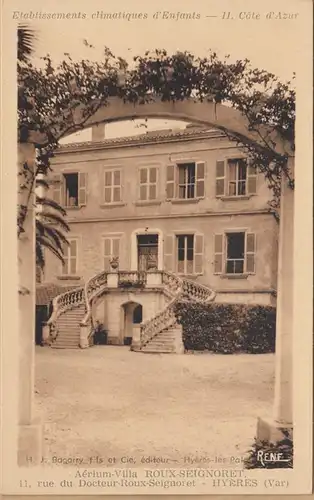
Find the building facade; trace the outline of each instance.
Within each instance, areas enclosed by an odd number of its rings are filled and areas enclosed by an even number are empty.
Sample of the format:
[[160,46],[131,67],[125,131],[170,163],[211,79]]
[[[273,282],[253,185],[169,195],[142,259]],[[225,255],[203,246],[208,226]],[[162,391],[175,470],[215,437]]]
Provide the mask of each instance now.
[[[49,196],[66,208],[68,222],[70,226],[69,245],[65,250],[64,266],[53,255],[47,255],[43,282],[68,285],[82,284],[101,271],[110,271],[112,264],[117,263],[119,271],[167,271],[209,287],[216,292],[215,302],[275,305],[276,297],[278,224],[268,205],[271,194],[263,175],[251,167],[244,153],[220,131],[189,126],[181,131],[162,131],[121,139],[99,140],[99,135],[95,134],[96,141],[68,144],[61,147],[53,160],[53,173],[50,179]],[[109,293],[106,297],[105,313],[100,309],[99,317],[107,317],[115,296]],[[157,299],[147,296],[146,300],[157,304],[147,312],[148,317],[163,306]]]

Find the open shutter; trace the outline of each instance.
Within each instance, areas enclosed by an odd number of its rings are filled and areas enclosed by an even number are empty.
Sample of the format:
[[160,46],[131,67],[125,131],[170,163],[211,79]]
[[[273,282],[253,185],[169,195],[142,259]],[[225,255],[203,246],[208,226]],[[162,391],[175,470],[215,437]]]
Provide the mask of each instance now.
[[169,272],[173,272],[174,270],[174,266],[175,246],[174,247],[175,240],[175,236],[173,235],[166,235],[164,241],[164,269]]
[[202,234],[196,234],[194,237],[194,272],[198,274],[204,273],[203,272],[203,268],[204,248],[204,238]]
[[205,162],[198,162],[196,165],[196,196],[197,198],[204,197],[205,193]]
[[64,177],[60,174],[55,174],[57,175],[54,175],[51,182],[52,192],[52,199],[57,203],[61,205],[63,204],[63,199],[62,195],[63,189],[62,177]]
[[115,202],[122,202],[124,194],[124,177],[123,172],[122,170],[118,170],[114,172],[114,185],[115,183],[113,200]]
[[223,253],[224,245],[224,235],[222,234],[215,234],[214,237],[214,273],[217,274],[222,273],[223,271],[224,251]]
[[85,206],[87,203],[87,173],[79,173],[79,185],[78,198],[78,202],[79,206]]
[[175,196],[175,165],[168,165],[167,168],[167,172],[166,191],[166,195],[167,199],[173,199]]
[[112,241],[112,257],[116,257],[120,258],[120,239],[118,238],[114,238]]
[[246,272],[249,273],[255,273],[255,264],[256,244],[256,235],[253,233],[246,233]]
[[104,270],[106,271],[110,271],[110,263],[112,255],[112,239],[110,238],[104,238],[103,242],[104,254]]
[[221,161],[217,161],[216,164],[216,196],[224,196],[225,194],[225,182],[226,174],[225,161],[223,160]]
[[248,161],[247,174],[247,193],[250,194],[256,194],[257,188],[257,168],[252,166]]

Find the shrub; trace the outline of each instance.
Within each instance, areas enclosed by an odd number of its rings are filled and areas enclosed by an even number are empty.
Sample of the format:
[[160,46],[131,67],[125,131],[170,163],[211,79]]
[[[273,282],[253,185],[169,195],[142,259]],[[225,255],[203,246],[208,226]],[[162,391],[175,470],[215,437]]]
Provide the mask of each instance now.
[[276,313],[275,308],[268,306],[233,304],[220,304],[214,303],[209,305],[205,305],[185,302],[177,303],[175,311],[178,322],[183,326],[183,341],[186,350],[207,350],[218,353],[228,354],[237,352],[258,353],[274,352],[275,348],[275,343]]
[[93,337],[94,343],[94,345],[106,345],[107,343],[107,339],[108,335],[106,330],[104,327],[104,325],[98,322],[97,322],[95,326]]
[[[244,460],[244,468],[249,469],[263,468],[266,469],[293,468],[293,441],[288,430],[283,430],[284,438],[276,443],[272,443],[265,441],[260,442],[255,439],[255,441]],[[260,458],[259,452],[263,452],[262,454],[264,457],[267,453],[269,458],[270,454],[278,454],[280,453],[283,460],[275,461],[261,460]]]

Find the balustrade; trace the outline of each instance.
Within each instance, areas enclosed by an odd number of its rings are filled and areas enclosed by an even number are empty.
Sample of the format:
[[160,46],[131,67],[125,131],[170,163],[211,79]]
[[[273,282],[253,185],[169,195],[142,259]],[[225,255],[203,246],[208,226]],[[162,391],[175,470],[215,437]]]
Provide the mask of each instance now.
[[130,271],[132,272],[124,271],[119,271],[118,274],[118,285],[119,287],[130,286],[130,287],[135,286],[145,286],[147,279],[147,274],[146,272],[136,271]]
[[[141,344],[146,343],[163,330],[177,323],[174,311],[176,303],[183,299],[203,303],[205,304],[213,300],[215,294],[212,290],[205,286],[195,282],[178,276],[168,272],[162,272],[157,276],[163,286],[164,292],[171,300],[169,304],[161,311],[156,315],[141,325]],[[92,305],[96,298],[100,296],[102,291],[108,284],[108,272],[103,271],[89,280],[84,287],[79,287],[73,290],[68,291],[55,298],[53,302],[53,312],[47,323],[51,330],[51,332],[59,315],[69,309],[80,306],[85,303],[86,309],[86,313],[81,323],[82,327],[88,326],[90,320],[92,321]],[[145,287],[147,283],[147,273],[140,271],[117,271],[117,287]],[[90,323],[90,330],[92,334],[92,327]]]

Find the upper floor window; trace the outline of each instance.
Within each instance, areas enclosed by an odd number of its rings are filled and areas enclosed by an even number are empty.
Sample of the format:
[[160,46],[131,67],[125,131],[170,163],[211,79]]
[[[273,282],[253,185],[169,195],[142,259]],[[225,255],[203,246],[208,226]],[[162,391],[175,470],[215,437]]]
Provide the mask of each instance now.
[[167,185],[166,190],[168,199],[192,199],[204,197],[205,171],[205,162],[190,162],[188,163],[182,163],[175,165],[168,165],[167,170]]
[[231,197],[243,196],[256,193],[257,183],[257,175],[256,168],[252,166],[248,163],[247,159],[243,158],[233,159],[231,159],[216,161],[216,195],[219,196],[233,196]]
[[62,267],[62,274],[67,275],[76,275],[78,271],[78,240],[76,239],[70,239],[72,238],[68,239],[69,245],[65,245],[64,250],[64,263]]
[[106,170],[104,178],[104,199],[105,203],[118,203],[122,201],[122,179],[121,170]]
[[248,273],[255,273],[256,236],[254,233],[242,232],[231,232],[231,231],[224,234],[215,234],[215,259],[214,272],[234,275]]
[[139,197],[141,201],[156,200],[157,196],[157,167],[141,167],[139,170]]
[[56,174],[52,182],[52,189],[53,191],[52,196],[55,201],[66,208],[80,207],[86,205],[87,199],[87,174],[80,172],[72,172],[70,173]]

